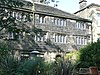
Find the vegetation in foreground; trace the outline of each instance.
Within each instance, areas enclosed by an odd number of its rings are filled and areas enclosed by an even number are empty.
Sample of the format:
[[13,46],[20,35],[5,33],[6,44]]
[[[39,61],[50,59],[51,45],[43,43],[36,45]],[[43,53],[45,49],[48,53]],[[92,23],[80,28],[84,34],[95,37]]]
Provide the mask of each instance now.
[[83,48],[77,52],[71,53],[70,52],[71,56],[73,56],[73,54],[77,54],[78,58],[72,60],[71,58],[71,60],[67,59],[70,55],[66,55],[66,60],[65,59],[61,57],[57,57],[55,61],[53,62],[45,62],[43,58],[37,57],[33,57],[33,59],[29,59],[21,61],[22,60],[19,60],[13,56],[15,55],[12,54],[12,52],[9,48],[6,42],[0,42],[0,75],[72,75],[70,74],[74,73],[75,69],[80,68],[89,68],[91,66],[98,66],[96,67],[100,68],[100,64],[99,66],[100,60],[99,62],[100,58],[100,41],[94,43],[92,43]]
[[100,68],[100,41],[98,40],[97,42],[93,43],[90,44],[83,48],[79,50],[79,58],[77,62],[78,62],[77,68],[78,66],[78,68],[82,67],[85,68],[83,67],[87,68],[91,66],[98,66],[96,67]]
[[64,61],[64,59],[60,57],[58,57],[57,56],[56,61],[52,62],[45,62],[43,58],[37,57],[33,57],[33,59],[29,59],[23,60],[22,61],[17,59],[18,58],[15,58],[12,52],[12,50],[10,50],[6,42],[1,42],[0,40],[0,75],[64,75],[68,74],[66,75],[71,75],[72,67],[72,63],[69,61]]

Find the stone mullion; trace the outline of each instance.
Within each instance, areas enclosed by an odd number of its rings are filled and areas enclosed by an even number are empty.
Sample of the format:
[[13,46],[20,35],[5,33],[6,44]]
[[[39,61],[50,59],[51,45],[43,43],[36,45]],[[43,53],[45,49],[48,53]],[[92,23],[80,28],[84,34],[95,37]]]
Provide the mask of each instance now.
[[56,35],[56,42],[58,42],[58,35]]

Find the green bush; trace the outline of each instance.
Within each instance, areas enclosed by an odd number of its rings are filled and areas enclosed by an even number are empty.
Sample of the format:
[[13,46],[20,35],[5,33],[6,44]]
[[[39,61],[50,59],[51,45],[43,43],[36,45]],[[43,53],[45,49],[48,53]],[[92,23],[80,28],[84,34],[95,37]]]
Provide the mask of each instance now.
[[46,62],[43,62],[45,61],[41,58],[36,58],[32,59],[30,61],[30,59],[20,63],[20,65],[17,70],[17,73],[14,75],[50,75],[51,72],[49,71],[52,69],[50,64]]
[[51,63],[48,63],[44,61],[44,59],[38,57],[34,57],[34,59],[30,59],[22,61],[21,61],[16,58],[15,58],[13,54],[11,54],[12,50],[10,50],[6,42],[0,41],[0,75],[49,75],[51,73],[52,65]]
[[79,60],[77,61],[78,65],[77,66],[78,68],[83,67],[87,67],[87,68],[91,66],[96,66],[100,67],[100,41],[94,43],[92,43],[83,48],[79,50]]
[[28,59],[21,61],[16,58],[15,58],[13,54],[11,54],[12,50],[9,50],[9,49],[7,44],[3,42],[0,42],[0,75],[63,75],[61,74],[66,75],[71,75],[71,73],[73,69],[73,65],[70,61],[66,61],[61,57],[62,58],[57,58],[56,61],[52,62],[45,62],[43,58],[37,57],[33,57],[33,59]]

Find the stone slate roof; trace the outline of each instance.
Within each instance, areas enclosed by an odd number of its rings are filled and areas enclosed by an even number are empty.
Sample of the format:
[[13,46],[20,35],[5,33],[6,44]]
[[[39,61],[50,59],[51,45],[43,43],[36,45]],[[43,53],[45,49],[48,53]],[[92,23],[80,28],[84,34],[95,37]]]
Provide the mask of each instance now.
[[39,3],[34,3],[35,7],[35,13],[37,13],[47,15],[60,17],[69,19],[83,21],[90,22],[92,22],[86,19],[84,19],[74,15],[75,14],[71,14],[67,12],[61,10],[47,5]]
[[[50,6],[45,4],[38,3],[34,3],[35,9],[35,13],[37,13],[47,15],[58,17],[69,19],[83,21],[87,22],[91,22],[91,21],[87,19],[81,18],[73,14],[71,14],[67,12],[61,10]],[[20,11],[25,11],[26,12],[33,13],[32,9],[29,9],[31,8],[33,4],[31,2],[25,1],[25,4],[31,7],[29,8],[29,7],[15,8],[14,7],[10,8],[8,6],[0,5],[0,7],[7,8],[8,9],[12,9]]]
[[82,11],[86,9],[87,8],[89,8],[95,6],[100,7],[100,5],[98,4],[92,3],[90,4],[84,8],[75,12],[74,14],[78,14],[77,13]]

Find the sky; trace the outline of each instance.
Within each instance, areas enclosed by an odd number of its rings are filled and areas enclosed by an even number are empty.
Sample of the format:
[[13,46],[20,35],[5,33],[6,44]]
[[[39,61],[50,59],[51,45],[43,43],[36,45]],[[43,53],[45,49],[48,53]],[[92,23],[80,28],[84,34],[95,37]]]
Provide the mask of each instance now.
[[[57,0],[59,1],[58,4],[57,8],[70,13],[73,13],[79,10],[79,0]],[[100,0],[87,0],[87,5],[92,4],[90,3],[100,4]],[[49,4],[53,6],[53,3]],[[28,0],[28,1],[29,1],[30,0]]]

